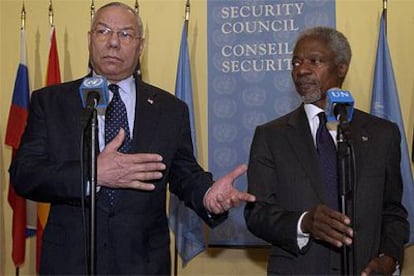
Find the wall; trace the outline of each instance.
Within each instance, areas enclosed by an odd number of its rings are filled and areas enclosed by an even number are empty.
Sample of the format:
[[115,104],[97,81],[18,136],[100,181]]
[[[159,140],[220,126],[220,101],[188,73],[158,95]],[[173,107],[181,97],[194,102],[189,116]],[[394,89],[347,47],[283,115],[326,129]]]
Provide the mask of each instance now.
[[[369,111],[372,83],[372,79],[380,14],[383,0],[337,0],[337,28],[346,34],[353,48],[353,61],[344,88],[352,91],[357,107]],[[143,18],[147,43],[143,59],[144,79],[169,91],[174,91],[178,51],[183,20],[185,0],[139,0],[141,14]],[[414,0],[393,0],[388,3],[388,38],[400,95],[401,108],[406,129],[406,133],[410,146],[413,133],[414,116],[412,112],[414,103],[413,94],[414,75],[411,69],[412,57],[411,53],[414,42]],[[87,32],[90,21],[90,0],[54,0],[53,4],[62,79],[66,81],[83,76],[87,71]],[[191,0],[191,8],[189,38],[195,107],[198,121],[197,130],[197,138],[200,149],[199,156],[202,164],[207,165],[207,115],[206,6],[206,0]],[[23,1],[9,0],[0,0],[0,82],[2,89],[0,93],[0,142],[4,140],[9,110],[19,56],[19,43],[20,13]],[[209,249],[190,262],[183,270],[179,264],[178,275],[265,275],[266,249]],[[25,5],[27,14],[26,29],[30,83],[32,90],[44,86],[49,43],[49,35],[48,0],[25,0]],[[10,162],[11,150],[1,142],[0,153],[0,275],[14,275],[14,269],[10,255],[11,210],[7,202],[8,173],[7,169]],[[30,240],[27,246],[25,265],[21,269],[21,275],[34,275],[34,241]],[[414,249],[408,248],[404,275],[414,274]],[[95,0],[96,8],[108,2]],[[124,1],[133,6],[136,0]]]

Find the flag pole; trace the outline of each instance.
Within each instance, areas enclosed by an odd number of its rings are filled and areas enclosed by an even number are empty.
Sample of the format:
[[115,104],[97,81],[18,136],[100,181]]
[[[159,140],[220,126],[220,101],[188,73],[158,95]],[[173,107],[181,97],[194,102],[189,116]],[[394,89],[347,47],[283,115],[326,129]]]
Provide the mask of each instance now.
[[94,0],[91,1],[90,12],[90,17],[92,23],[92,20],[95,14],[95,7]]
[[[185,28],[188,29],[188,25],[190,14],[190,0],[186,0],[185,9],[185,20],[184,25],[185,23]],[[178,274],[178,255],[177,244],[175,244],[174,249],[174,276],[177,276]],[[175,234],[177,235],[177,231]]]
[[[47,70],[45,84],[47,86],[60,83],[60,73],[58,56],[57,52],[56,37],[54,19],[54,13],[52,0],[50,0],[48,11],[50,28],[49,47],[49,54],[47,64]],[[49,214],[50,208],[50,203],[42,202],[37,202],[37,218],[36,241],[36,271],[39,275],[42,244],[42,238]]]
[[[24,2],[23,1],[21,12],[21,30],[23,31],[25,28],[26,14]],[[16,266],[15,271],[15,275],[18,276],[19,276],[19,266]]]
[[190,0],[188,0],[186,1],[185,12],[185,21],[189,22],[187,21],[189,21],[190,11]]
[[[188,28],[188,22],[190,19],[190,0],[187,0],[185,4],[184,16],[184,20],[185,28]],[[177,244],[175,244],[174,249],[174,276],[177,276],[178,274],[178,253]],[[175,239],[175,243],[177,243],[177,239]],[[177,232],[174,234],[176,235],[179,233]]]
[[139,5],[138,0],[135,1],[135,7],[134,5],[135,9],[135,11],[138,15],[139,13]]
[[[24,31],[25,29],[26,17],[26,13],[25,8],[24,1],[22,2],[21,17],[21,31]],[[15,269],[15,275],[18,276],[19,276],[19,266],[16,266]]]
[[52,4],[52,0],[50,0],[49,5],[49,23],[51,27],[54,27],[54,17]]
[[22,6],[21,15],[21,30],[25,29],[25,26],[26,14],[24,2],[23,2]]
[[385,34],[387,34],[387,0],[383,0],[383,10],[384,20]]
[[[92,25],[93,18],[95,14],[95,5],[94,0],[91,0],[90,11],[90,21]],[[92,72],[92,68],[90,60],[88,58],[88,69],[89,73]]]
[[[174,248],[174,276],[177,276],[178,274],[178,253],[177,244],[175,244]],[[188,28],[188,25],[190,13],[190,1],[188,0],[186,0],[185,9],[185,28]],[[177,239],[175,239],[175,243],[177,242]],[[179,232],[174,233],[177,235],[178,233]]]
[[[138,59],[138,61],[135,72],[136,76],[141,80],[142,80],[142,76],[141,61],[141,55]],[[137,15],[138,17],[140,13],[140,7],[138,1],[139,0],[135,0],[135,3],[134,8]]]

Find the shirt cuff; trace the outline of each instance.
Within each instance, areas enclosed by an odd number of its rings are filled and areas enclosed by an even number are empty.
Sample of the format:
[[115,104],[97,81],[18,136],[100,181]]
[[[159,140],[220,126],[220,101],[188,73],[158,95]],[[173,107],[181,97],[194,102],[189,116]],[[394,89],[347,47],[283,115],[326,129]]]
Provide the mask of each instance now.
[[301,223],[303,219],[303,217],[309,212],[304,212],[300,217],[297,224],[297,243],[299,248],[301,249],[305,247],[308,243],[310,234],[306,233],[303,233],[301,227]]

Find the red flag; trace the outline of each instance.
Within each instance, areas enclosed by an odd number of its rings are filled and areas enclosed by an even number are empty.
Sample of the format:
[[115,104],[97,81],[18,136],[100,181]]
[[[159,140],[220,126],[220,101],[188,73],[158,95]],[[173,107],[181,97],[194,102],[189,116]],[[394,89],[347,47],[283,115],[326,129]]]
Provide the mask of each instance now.
[[49,57],[47,71],[47,75],[46,84],[47,86],[61,83],[60,73],[60,69],[58,53],[56,39],[56,33],[55,28],[56,27],[52,26],[51,33],[51,39],[50,44]]
[[[10,108],[5,140],[5,144],[12,147],[12,159],[14,158],[16,150],[19,148],[21,137],[24,131],[28,115],[28,109],[30,93],[29,84],[28,70],[26,62],[26,49],[25,32],[23,28],[21,30],[20,61],[17,72],[14,89],[11,107]],[[8,193],[8,201],[13,211],[12,232],[12,258],[16,267],[20,266],[24,263],[25,255],[26,223],[26,200],[16,194],[13,187],[10,182]]]
[[[47,70],[46,84],[47,86],[61,83],[59,64],[59,60],[56,40],[55,27],[52,25],[49,55]],[[36,265],[37,271],[39,271],[40,265],[40,260],[42,241],[43,232],[49,213],[50,205],[46,203],[38,203],[37,214],[38,212],[37,227],[37,234],[36,261]]]

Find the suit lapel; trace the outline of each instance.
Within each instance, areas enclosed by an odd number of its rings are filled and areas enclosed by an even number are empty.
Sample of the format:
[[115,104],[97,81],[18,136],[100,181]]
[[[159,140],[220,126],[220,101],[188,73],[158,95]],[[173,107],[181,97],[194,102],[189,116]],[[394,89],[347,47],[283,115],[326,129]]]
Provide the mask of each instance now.
[[[66,114],[71,121],[71,123],[65,123],[64,125],[68,126],[72,125],[76,128],[75,133],[81,133],[82,129],[81,128],[81,121],[83,109],[82,102],[79,92],[79,88],[83,80],[84,79],[80,79],[74,82],[73,82],[71,86],[65,91],[58,91],[55,93],[67,93],[67,95],[65,95],[65,100],[66,110],[70,110],[70,114]],[[70,137],[72,136],[67,136]]]
[[[356,165],[355,166],[356,171],[355,174],[357,179],[359,179],[359,173],[358,169],[363,169],[366,165],[364,163],[375,155],[372,151],[372,147],[370,145],[372,138],[368,127],[369,125],[367,121],[361,116],[359,110],[354,110],[354,118],[351,122],[350,126],[352,135],[352,140],[354,155]],[[358,189],[358,183],[356,183],[354,188],[356,191],[353,193],[358,194],[357,189]]]
[[320,171],[318,158],[308,122],[304,109],[302,105],[293,113],[289,120],[288,124],[290,127],[287,133],[288,139],[294,152],[297,157],[298,163],[300,163],[303,169],[306,173],[311,181],[313,187],[321,202],[326,202],[325,197],[325,190]]

